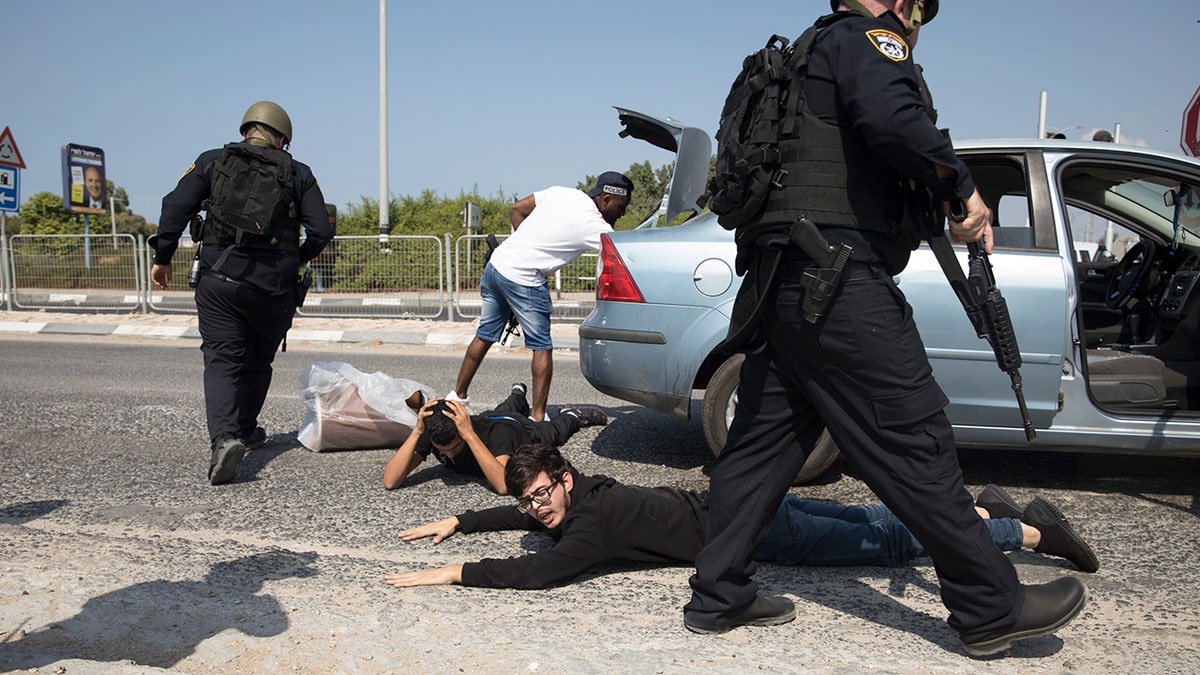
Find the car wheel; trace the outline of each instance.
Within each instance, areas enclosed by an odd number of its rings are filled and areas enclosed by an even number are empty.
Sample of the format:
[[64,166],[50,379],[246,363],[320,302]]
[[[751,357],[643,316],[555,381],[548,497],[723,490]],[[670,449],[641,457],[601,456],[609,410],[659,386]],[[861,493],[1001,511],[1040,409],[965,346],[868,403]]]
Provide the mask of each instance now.
[[[702,424],[706,440],[714,455],[719,454],[726,442],[729,427],[737,408],[737,388],[740,376],[740,368],[744,360],[744,355],[736,354],[727,359],[716,371],[709,382],[702,404]],[[794,486],[808,483],[828,469],[839,455],[839,450],[826,429],[821,434],[813,447],[808,449],[807,460],[793,481]]]

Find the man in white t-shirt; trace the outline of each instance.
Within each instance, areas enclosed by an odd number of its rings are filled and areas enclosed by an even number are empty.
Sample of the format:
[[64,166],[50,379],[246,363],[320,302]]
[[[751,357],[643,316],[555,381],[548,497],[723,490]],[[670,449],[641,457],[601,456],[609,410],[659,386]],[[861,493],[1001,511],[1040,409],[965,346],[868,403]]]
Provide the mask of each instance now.
[[548,280],[555,272],[588,250],[599,250],[601,233],[612,232],[612,225],[626,212],[634,186],[624,174],[609,171],[599,175],[596,186],[587,192],[567,187],[550,187],[519,200],[509,208],[513,234],[494,250],[480,280],[482,307],[479,327],[464,357],[455,387],[445,398],[469,404],[469,386],[486,353],[501,337],[510,315],[515,316],[522,329],[526,346],[533,351],[532,371],[533,397],[530,417],[543,422],[553,368],[550,320],[552,309]]

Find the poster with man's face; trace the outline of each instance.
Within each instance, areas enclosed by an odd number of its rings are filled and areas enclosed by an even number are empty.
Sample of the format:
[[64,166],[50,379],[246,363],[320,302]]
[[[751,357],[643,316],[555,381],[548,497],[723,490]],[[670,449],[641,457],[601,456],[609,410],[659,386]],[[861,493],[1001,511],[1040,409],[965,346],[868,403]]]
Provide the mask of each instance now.
[[103,149],[73,144],[67,144],[63,146],[62,156],[63,166],[64,204],[68,210],[78,213],[99,214],[109,213]]

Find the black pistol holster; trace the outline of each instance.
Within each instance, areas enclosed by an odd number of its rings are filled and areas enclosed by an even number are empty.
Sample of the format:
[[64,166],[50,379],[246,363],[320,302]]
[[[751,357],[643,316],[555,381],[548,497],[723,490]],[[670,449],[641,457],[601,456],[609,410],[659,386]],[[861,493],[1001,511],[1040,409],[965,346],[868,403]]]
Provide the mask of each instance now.
[[852,252],[852,247],[844,243],[835,246],[829,243],[814,224],[804,216],[800,216],[790,230],[790,238],[812,262],[803,269],[799,281],[805,292],[803,304],[804,319],[810,323],[817,323],[822,318],[839,289],[842,281],[845,268]]
[[295,291],[296,306],[298,309],[303,307],[305,301],[308,293],[313,283],[313,275],[311,270],[306,266],[298,275]]

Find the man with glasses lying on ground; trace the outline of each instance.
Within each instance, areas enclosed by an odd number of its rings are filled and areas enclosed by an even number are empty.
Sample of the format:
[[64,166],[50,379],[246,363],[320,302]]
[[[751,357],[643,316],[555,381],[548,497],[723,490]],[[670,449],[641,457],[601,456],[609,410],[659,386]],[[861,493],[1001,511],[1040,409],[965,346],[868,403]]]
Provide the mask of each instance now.
[[[531,444],[520,447],[510,458],[504,470],[508,493],[518,497],[517,504],[464,513],[399,533],[406,542],[432,536],[435,544],[458,532],[547,529],[557,543],[551,548],[508,559],[489,559],[385,576],[386,584],[400,587],[458,583],[478,587],[537,589],[565,583],[595,566],[608,562],[690,564],[703,546],[707,512],[705,505],[706,495],[671,487],[650,488],[624,485],[608,477],[580,475],[554,446]],[[922,545],[883,505],[856,507],[803,500],[790,493],[779,506],[766,538],[754,550],[755,559],[776,564],[822,566],[879,565],[897,567],[925,554]],[[989,484],[975,503],[998,547],[1006,551],[1026,548],[1067,559],[1082,571],[1095,572],[1099,566],[1096,556],[1055,505],[1038,496],[1022,511],[1004,490]]]

